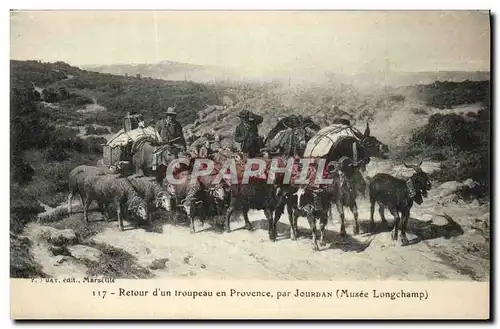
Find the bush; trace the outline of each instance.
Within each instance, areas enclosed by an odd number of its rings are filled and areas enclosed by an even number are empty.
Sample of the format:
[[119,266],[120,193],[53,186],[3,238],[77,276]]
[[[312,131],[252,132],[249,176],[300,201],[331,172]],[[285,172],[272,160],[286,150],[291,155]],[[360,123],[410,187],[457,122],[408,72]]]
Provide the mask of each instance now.
[[27,238],[18,236],[14,234],[10,234],[10,278],[44,278],[49,276],[43,272],[43,267],[36,263],[33,256],[29,250],[32,245],[31,241]]
[[405,100],[405,96],[400,94],[398,95],[391,95],[389,96],[389,100],[397,102],[403,102]]
[[441,161],[441,171],[436,172],[431,176],[440,182],[453,181],[461,181],[470,178],[480,183],[480,188],[476,191],[478,197],[485,196],[484,191],[489,191],[490,181],[490,153],[489,142],[490,138],[489,127],[489,109],[481,109],[472,121],[455,114],[437,115],[431,116],[427,124],[416,131],[411,138],[410,144],[405,156],[423,156],[434,160]]
[[36,217],[39,213],[44,211],[44,208],[40,205],[35,197],[25,192],[25,190],[18,185],[13,183],[10,190],[10,230],[14,233],[18,234],[21,233],[27,223],[36,219]]
[[417,92],[420,98],[426,101],[429,106],[431,106],[442,109],[450,109],[457,105],[477,103],[479,102],[483,103],[485,107],[489,107],[490,89],[490,81],[467,81],[459,82],[437,81],[430,85],[420,86],[419,87]]
[[109,129],[105,127],[95,126],[91,125],[87,125],[85,128],[87,136],[88,135],[101,135],[110,133]]
[[31,181],[34,174],[34,169],[23,159],[17,155],[13,155],[11,158],[11,181],[21,184],[27,183]]
[[102,154],[102,144],[106,144],[107,140],[103,137],[97,137],[91,136],[93,137],[89,137],[82,140],[83,148],[84,152],[88,153],[97,154]]
[[90,98],[86,96],[74,93],[71,93],[68,102],[73,105],[78,106],[82,106],[95,103],[94,102],[93,99]]

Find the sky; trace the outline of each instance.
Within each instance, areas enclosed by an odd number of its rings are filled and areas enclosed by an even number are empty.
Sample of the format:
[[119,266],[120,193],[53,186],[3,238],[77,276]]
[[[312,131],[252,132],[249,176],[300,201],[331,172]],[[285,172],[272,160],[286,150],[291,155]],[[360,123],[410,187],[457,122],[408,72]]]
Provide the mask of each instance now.
[[326,70],[346,74],[363,73],[433,71],[438,70],[490,70],[490,32],[489,13],[484,11],[274,11],[67,11],[23,11],[11,13],[11,59],[52,61],[63,61],[75,65],[130,63],[152,63],[167,60],[232,68],[259,74],[267,74],[292,70]]

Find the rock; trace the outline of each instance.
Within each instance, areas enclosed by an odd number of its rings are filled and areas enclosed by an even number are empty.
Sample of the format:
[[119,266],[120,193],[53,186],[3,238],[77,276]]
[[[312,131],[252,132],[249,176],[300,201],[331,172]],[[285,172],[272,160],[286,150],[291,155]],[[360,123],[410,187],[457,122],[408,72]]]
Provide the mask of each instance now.
[[167,258],[159,258],[161,259],[156,259],[152,261],[152,263],[147,267],[150,269],[154,270],[165,269],[166,267],[166,262],[170,260]]
[[430,162],[424,161],[421,166],[421,169],[429,175],[440,170],[441,170],[441,163],[437,162]]
[[68,247],[62,246],[50,246],[49,249],[54,256],[58,256],[60,255],[67,256],[71,256],[71,254],[67,248]]
[[482,215],[479,219],[484,222],[488,222],[489,224],[490,218],[490,213],[486,213]]
[[428,222],[433,220],[434,218],[434,216],[430,214],[425,214],[421,216],[420,216],[419,220],[424,222]]
[[81,260],[88,260],[94,262],[99,262],[100,256],[101,258],[102,252],[99,250],[88,246],[82,245],[76,245],[68,247],[68,249],[71,255],[72,256],[76,259]]
[[480,206],[479,201],[476,199],[475,199],[468,205],[472,208],[479,208]]
[[472,245],[483,245],[488,243],[486,239],[482,235],[478,234],[474,234],[469,237],[469,241],[468,242]]
[[463,182],[463,185],[467,186],[472,189],[473,188],[478,187],[480,184],[477,182],[469,178],[467,179]]
[[46,226],[41,226],[39,229],[40,231],[38,235],[39,237],[56,246],[64,246],[71,245],[75,244],[78,240],[75,233],[72,229],[65,229],[61,230],[54,228]]
[[457,192],[459,188],[463,186],[463,184],[459,182],[455,181],[451,181],[441,184],[438,188],[439,192],[440,190],[439,197],[445,197],[453,194]]
[[67,256],[59,255],[54,258],[55,264],[54,262],[53,266],[58,266],[65,262],[69,260],[69,257]]

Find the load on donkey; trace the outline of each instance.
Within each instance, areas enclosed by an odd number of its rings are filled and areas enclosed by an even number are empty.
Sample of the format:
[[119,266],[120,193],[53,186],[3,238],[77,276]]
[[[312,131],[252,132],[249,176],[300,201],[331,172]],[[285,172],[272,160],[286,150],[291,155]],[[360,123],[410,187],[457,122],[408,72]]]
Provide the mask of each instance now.
[[356,161],[363,160],[364,164],[360,169],[364,172],[371,157],[375,157],[386,158],[389,151],[388,146],[380,141],[375,137],[370,135],[369,123],[367,121],[364,133],[350,125],[349,121],[341,119],[329,126],[323,128],[316,133],[307,143],[303,156],[309,158],[326,158],[327,163],[331,161],[338,161],[341,157],[346,156]]
[[305,150],[306,144],[321,128],[309,117],[303,117],[300,115],[290,115],[280,120],[268,134],[264,142],[265,147],[268,151],[282,155],[289,156],[301,157]]
[[108,166],[116,166],[121,173],[133,171],[138,176],[154,176],[159,183],[165,178],[167,167],[172,160],[178,157],[179,152],[185,148],[185,141],[182,132],[182,128],[175,118],[176,113],[173,108],[168,108],[166,113],[167,119],[162,119],[157,122],[156,127],[144,127],[144,122],[141,114],[127,115],[124,120],[124,128],[109,140],[107,144],[103,146],[104,154],[104,164]]

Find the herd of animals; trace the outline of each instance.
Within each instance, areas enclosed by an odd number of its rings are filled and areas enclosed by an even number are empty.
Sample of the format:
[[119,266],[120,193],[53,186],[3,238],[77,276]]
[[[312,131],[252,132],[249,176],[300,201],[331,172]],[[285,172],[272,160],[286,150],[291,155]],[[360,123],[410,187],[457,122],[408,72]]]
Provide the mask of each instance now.
[[[89,207],[95,200],[103,213],[109,205],[115,205],[119,229],[124,230],[123,218],[130,215],[138,216],[152,226],[152,213],[160,208],[173,214],[172,218],[176,224],[180,214],[189,219],[191,233],[195,233],[195,218],[199,219],[203,226],[207,219],[212,219],[213,225],[222,225],[230,233],[230,221],[235,214],[242,215],[247,229],[252,230],[253,226],[248,217],[249,210],[263,210],[268,222],[269,239],[274,242],[277,237],[277,225],[286,207],[290,223],[290,238],[295,241],[299,235],[297,224],[298,217],[306,217],[312,230],[312,248],[319,251],[316,224],[319,220],[320,245],[325,245],[325,230],[332,207],[337,208],[341,221],[340,235],[346,236],[344,208],[349,208],[354,217],[353,235],[359,234],[357,198],[369,195],[371,229],[375,230],[374,214],[376,204],[383,225],[387,223],[384,213],[386,208],[395,217],[392,240],[398,240],[399,231],[401,245],[408,245],[406,230],[413,202],[421,204],[431,188],[429,176],[420,168],[422,161],[415,165],[403,164],[415,172],[409,179],[400,179],[385,173],[379,173],[371,177],[362,177],[371,157],[387,157],[388,147],[371,135],[367,124],[365,132],[339,138],[324,157],[327,164],[323,173],[319,173],[324,179],[328,179],[333,183],[319,185],[315,182],[318,161],[310,165],[305,181],[296,182],[303,169],[301,164],[295,162],[291,172],[291,181],[283,182],[284,173],[275,173],[270,170],[272,160],[285,162],[291,157],[299,160],[301,154],[264,154],[261,158],[267,165],[264,175],[253,177],[245,184],[241,183],[247,158],[245,154],[220,149],[210,156],[216,165],[212,174],[197,177],[193,185],[189,178],[192,172],[196,157],[191,157],[189,165],[176,164],[173,174],[177,179],[187,178],[183,184],[172,184],[166,177],[158,174],[162,168],[139,174],[127,175],[110,173],[108,168],[84,165],[74,168],[69,175],[68,212],[72,214],[72,200],[75,195],[82,199],[84,220],[88,222]],[[218,179],[221,164],[232,158],[236,164],[237,183],[227,179]],[[270,174],[274,174],[274,183],[269,185],[267,179]],[[218,223],[217,218],[223,217],[225,222]]]

